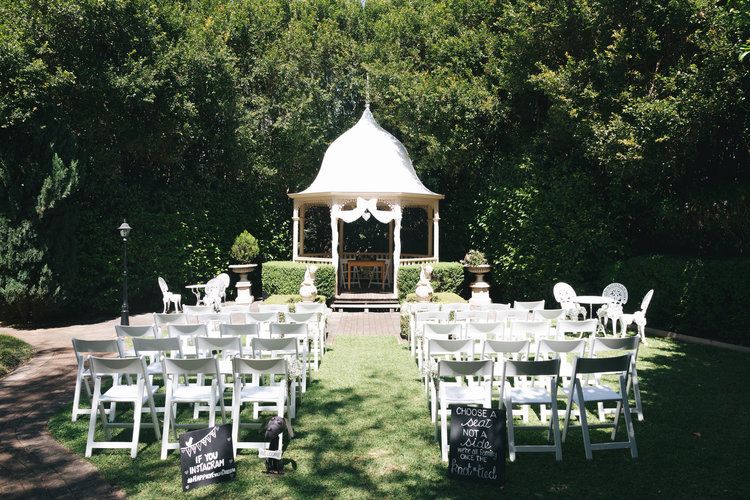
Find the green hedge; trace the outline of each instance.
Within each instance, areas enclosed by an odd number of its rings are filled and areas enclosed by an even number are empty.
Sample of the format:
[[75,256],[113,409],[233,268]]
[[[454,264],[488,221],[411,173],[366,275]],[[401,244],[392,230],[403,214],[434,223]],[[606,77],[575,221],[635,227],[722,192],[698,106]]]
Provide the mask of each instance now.
[[[262,288],[264,296],[279,295],[296,295],[304,278],[306,264],[289,261],[271,261],[262,264]],[[335,279],[333,265],[318,264],[318,270],[316,274],[315,285],[319,295],[332,298],[335,294]]]
[[[463,288],[464,282],[464,268],[459,262],[439,262],[432,265],[433,269],[431,280],[434,292],[451,292],[456,294],[460,294]],[[418,283],[421,266],[415,265],[399,267],[398,277],[399,289],[399,300],[402,301],[406,300],[407,295],[414,292]]]
[[750,336],[748,327],[750,312],[744,292],[750,284],[750,259],[704,259],[662,255],[635,257],[615,263],[605,274],[603,282],[621,282],[628,288],[629,296],[626,312],[637,309],[644,295],[650,288],[654,288],[654,296],[648,310],[647,318],[649,326],[693,336],[743,345],[750,345]]

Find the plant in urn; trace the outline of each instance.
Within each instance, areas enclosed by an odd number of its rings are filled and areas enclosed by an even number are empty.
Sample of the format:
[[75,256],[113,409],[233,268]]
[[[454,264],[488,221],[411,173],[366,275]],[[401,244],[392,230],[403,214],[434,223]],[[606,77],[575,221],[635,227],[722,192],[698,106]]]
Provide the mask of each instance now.
[[467,270],[476,276],[475,280],[470,286],[472,292],[472,296],[468,303],[473,304],[490,304],[491,301],[489,293],[490,285],[484,281],[484,275],[488,273],[491,267],[488,262],[484,253],[476,250],[470,250],[461,262]]
[[300,286],[299,293],[303,302],[313,302],[317,295],[317,289],[314,284],[315,280],[315,277],[318,267],[314,265],[307,265],[303,281]]
[[236,284],[237,295],[236,304],[249,304],[253,302],[253,297],[251,293],[251,284],[247,276],[258,265],[251,262],[261,253],[257,239],[245,230],[237,236],[231,248],[230,253],[233,260],[239,264],[229,265],[231,270],[240,276],[239,280]]
[[422,265],[420,273],[420,278],[415,291],[418,302],[430,302],[434,291],[431,284],[431,275],[433,268],[429,265]]

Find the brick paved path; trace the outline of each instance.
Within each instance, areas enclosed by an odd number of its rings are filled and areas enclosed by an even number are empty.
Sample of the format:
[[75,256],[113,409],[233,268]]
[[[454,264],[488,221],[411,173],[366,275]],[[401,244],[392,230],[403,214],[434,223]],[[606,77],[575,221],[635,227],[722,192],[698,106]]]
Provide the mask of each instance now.
[[[0,498],[124,498],[122,491],[107,483],[94,466],[64,448],[53,439],[46,429],[48,419],[72,400],[76,369],[75,358],[72,351],[72,338],[97,339],[114,337],[114,326],[120,318],[99,323],[58,328],[23,330],[0,328],[1,332],[15,336],[31,344],[36,352],[31,361],[0,381]],[[329,321],[329,339],[334,342],[337,335],[399,335],[399,313],[333,313]],[[131,325],[146,325],[152,322],[151,314],[131,316]]]

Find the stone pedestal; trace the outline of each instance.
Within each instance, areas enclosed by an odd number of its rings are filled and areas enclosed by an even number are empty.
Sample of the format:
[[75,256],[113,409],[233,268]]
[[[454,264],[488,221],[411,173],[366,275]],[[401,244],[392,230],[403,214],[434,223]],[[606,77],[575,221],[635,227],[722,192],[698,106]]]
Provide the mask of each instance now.
[[251,283],[248,279],[247,275],[254,270],[257,265],[255,264],[242,264],[238,265],[230,265],[230,271],[231,270],[240,276],[239,281],[236,283],[237,297],[235,301],[236,304],[251,304],[253,301],[253,297],[251,293]]
[[472,296],[469,301],[469,303],[475,305],[490,304],[491,300],[489,292],[490,288],[490,284],[484,281],[484,275],[490,271],[490,265],[482,265],[478,266],[467,266],[468,271],[476,275],[476,279],[470,286],[472,292]]

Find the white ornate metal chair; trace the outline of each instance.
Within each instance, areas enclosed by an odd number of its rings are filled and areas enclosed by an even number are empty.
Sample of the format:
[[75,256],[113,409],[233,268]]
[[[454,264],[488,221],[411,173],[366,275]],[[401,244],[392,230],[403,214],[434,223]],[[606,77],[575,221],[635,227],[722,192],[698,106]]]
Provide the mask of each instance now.
[[206,283],[204,290],[205,294],[203,300],[204,305],[213,307],[215,311],[219,311],[221,309],[222,301],[222,293],[224,289],[224,281],[220,278],[213,278]]
[[613,335],[617,335],[617,324],[623,313],[623,306],[628,302],[628,292],[625,286],[619,283],[611,283],[603,289],[602,296],[612,299],[611,303],[603,305],[597,309],[597,316],[601,325],[605,332],[608,321],[612,322]]
[[587,312],[586,308],[574,302],[574,299],[577,295],[573,288],[568,284],[563,282],[559,282],[553,286],[553,293],[555,300],[559,303],[561,308],[565,310],[567,315],[572,319],[577,319],[581,314],[585,319],[587,316]]
[[647,292],[642,301],[639,310],[632,314],[623,314],[620,316],[620,320],[622,327],[621,335],[625,335],[629,325],[635,322],[638,328],[638,332],[644,345],[647,345],[645,333],[645,327],[647,323],[646,316],[647,311],[654,293],[653,288]]
[[[94,389],[85,456],[90,458],[94,448],[129,448],[131,458],[136,458],[138,449],[140,427],[153,427],[157,440],[161,438],[153,395],[156,387],[151,385],[146,374],[145,361],[140,357],[117,358],[101,358],[89,356],[89,362],[91,369],[91,376],[94,380]],[[114,416],[114,404],[119,403],[134,403],[133,423],[109,422],[105,414],[104,403],[112,403],[112,416]],[[95,441],[96,424],[99,415],[104,428],[106,439],[110,440],[111,428],[132,428],[132,442],[112,441]],[[141,421],[143,406],[146,402],[152,418],[152,424],[143,424]],[[105,376],[113,378],[113,385],[109,389],[102,393],[102,380]],[[136,375],[136,384],[124,385],[119,382],[122,377],[128,378],[132,375]]]
[[163,304],[164,306],[163,313],[167,313],[170,304],[174,304],[175,312],[179,312],[181,307],[181,295],[169,291],[168,286],[164,279],[162,277],[158,277],[158,283],[162,293],[163,297]]
[[222,302],[225,303],[227,295],[227,290],[230,286],[231,280],[230,276],[226,273],[221,273],[215,278],[220,281],[221,285],[220,296]]

